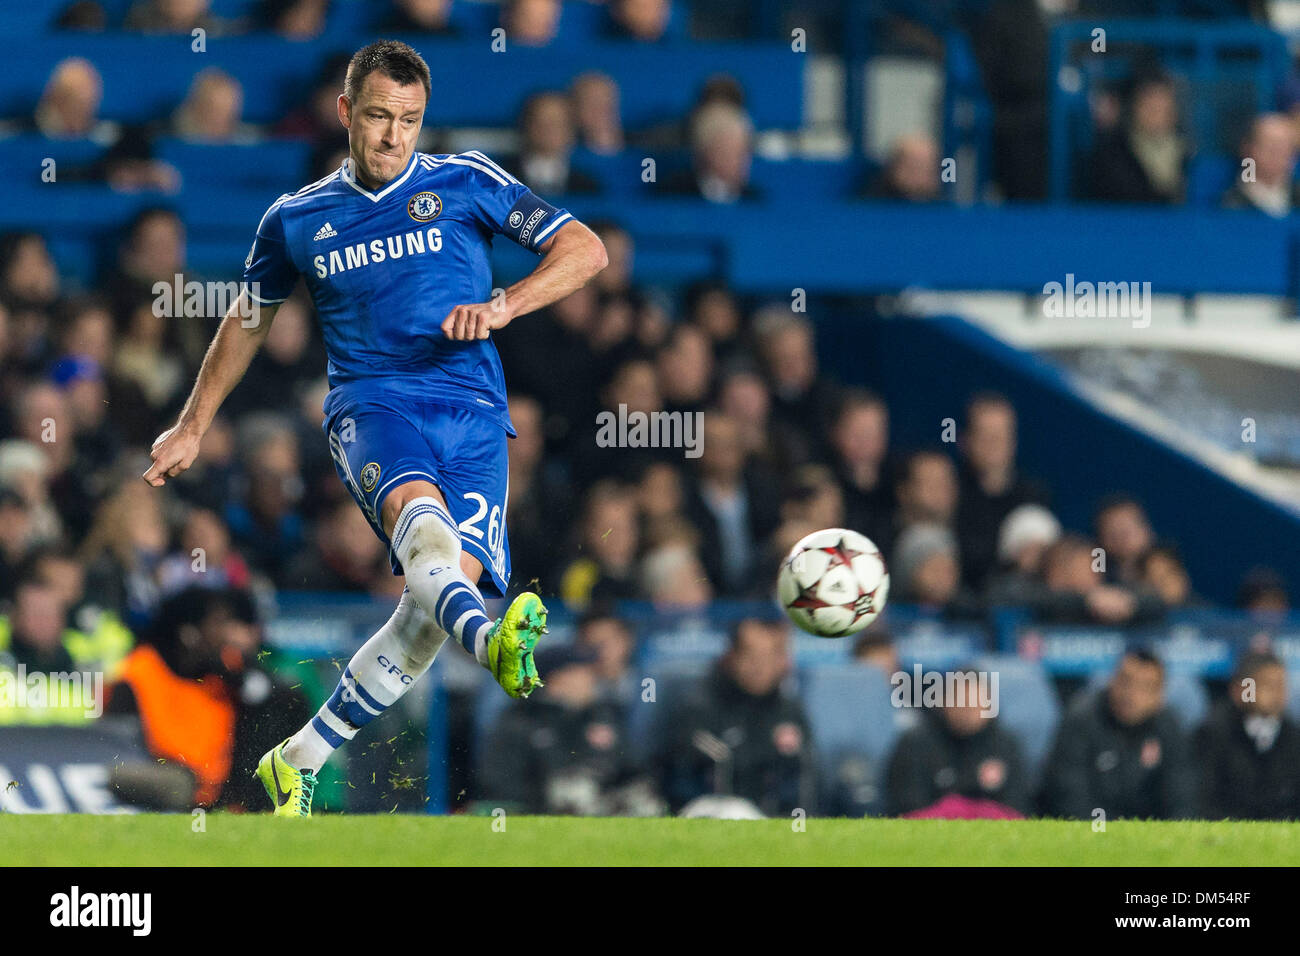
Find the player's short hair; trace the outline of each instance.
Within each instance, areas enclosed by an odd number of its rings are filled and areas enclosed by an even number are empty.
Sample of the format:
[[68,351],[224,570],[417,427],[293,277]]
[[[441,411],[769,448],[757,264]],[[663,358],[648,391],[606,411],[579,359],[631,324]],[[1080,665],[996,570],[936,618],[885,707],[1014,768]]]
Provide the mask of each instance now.
[[431,76],[427,64],[420,54],[408,44],[394,40],[379,40],[365,46],[353,55],[348,65],[344,87],[344,94],[350,102],[355,103],[366,76],[376,72],[386,76],[403,86],[418,82],[423,86],[427,101],[431,95]]

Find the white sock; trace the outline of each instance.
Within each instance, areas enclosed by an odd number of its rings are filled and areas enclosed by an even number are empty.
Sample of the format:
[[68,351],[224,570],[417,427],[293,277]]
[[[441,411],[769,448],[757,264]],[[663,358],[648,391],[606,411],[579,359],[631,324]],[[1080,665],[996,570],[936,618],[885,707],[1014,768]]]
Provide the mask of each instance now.
[[416,603],[405,590],[390,620],[360,648],[350,661],[332,695],[312,719],[289,740],[283,751],[285,759],[296,768],[317,771],[340,746],[399,699],[429,668],[448,635]]
[[452,635],[486,667],[486,635],[493,624],[487,615],[483,599],[475,584],[467,579],[460,567],[461,543],[459,531],[445,507],[433,497],[421,497],[408,502],[399,515],[392,536],[392,547],[404,570],[408,587],[417,602],[448,634]]

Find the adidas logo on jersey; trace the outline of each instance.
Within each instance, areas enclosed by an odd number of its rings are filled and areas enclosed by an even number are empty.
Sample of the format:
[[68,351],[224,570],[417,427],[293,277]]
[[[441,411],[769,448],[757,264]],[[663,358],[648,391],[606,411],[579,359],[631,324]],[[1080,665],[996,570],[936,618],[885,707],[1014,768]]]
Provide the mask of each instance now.
[[318,241],[337,236],[337,232],[328,221],[316,232],[312,241]]

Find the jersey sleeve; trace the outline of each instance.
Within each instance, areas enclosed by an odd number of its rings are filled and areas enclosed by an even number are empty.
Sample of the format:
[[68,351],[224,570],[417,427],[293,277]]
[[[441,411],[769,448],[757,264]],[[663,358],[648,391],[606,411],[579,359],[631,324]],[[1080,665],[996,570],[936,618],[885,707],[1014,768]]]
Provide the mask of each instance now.
[[278,201],[266,213],[258,227],[253,245],[245,261],[242,286],[257,303],[265,305],[277,304],[286,300],[292,292],[298,278],[298,271],[289,254],[281,212],[282,204]]
[[476,212],[480,220],[491,232],[504,236],[535,253],[564,223],[574,219],[567,210],[555,207],[540,198],[481,152],[475,151],[458,156],[462,163],[470,168]]

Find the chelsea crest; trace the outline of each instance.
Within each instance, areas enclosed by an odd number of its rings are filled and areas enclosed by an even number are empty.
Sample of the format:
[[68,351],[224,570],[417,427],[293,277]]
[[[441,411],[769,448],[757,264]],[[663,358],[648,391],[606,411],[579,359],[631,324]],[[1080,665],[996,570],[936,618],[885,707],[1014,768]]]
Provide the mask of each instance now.
[[412,196],[408,203],[408,213],[412,219],[418,222],[427,222],[433,220],[441,213],[443,206],[441,199],[433,192],[423,191]]

